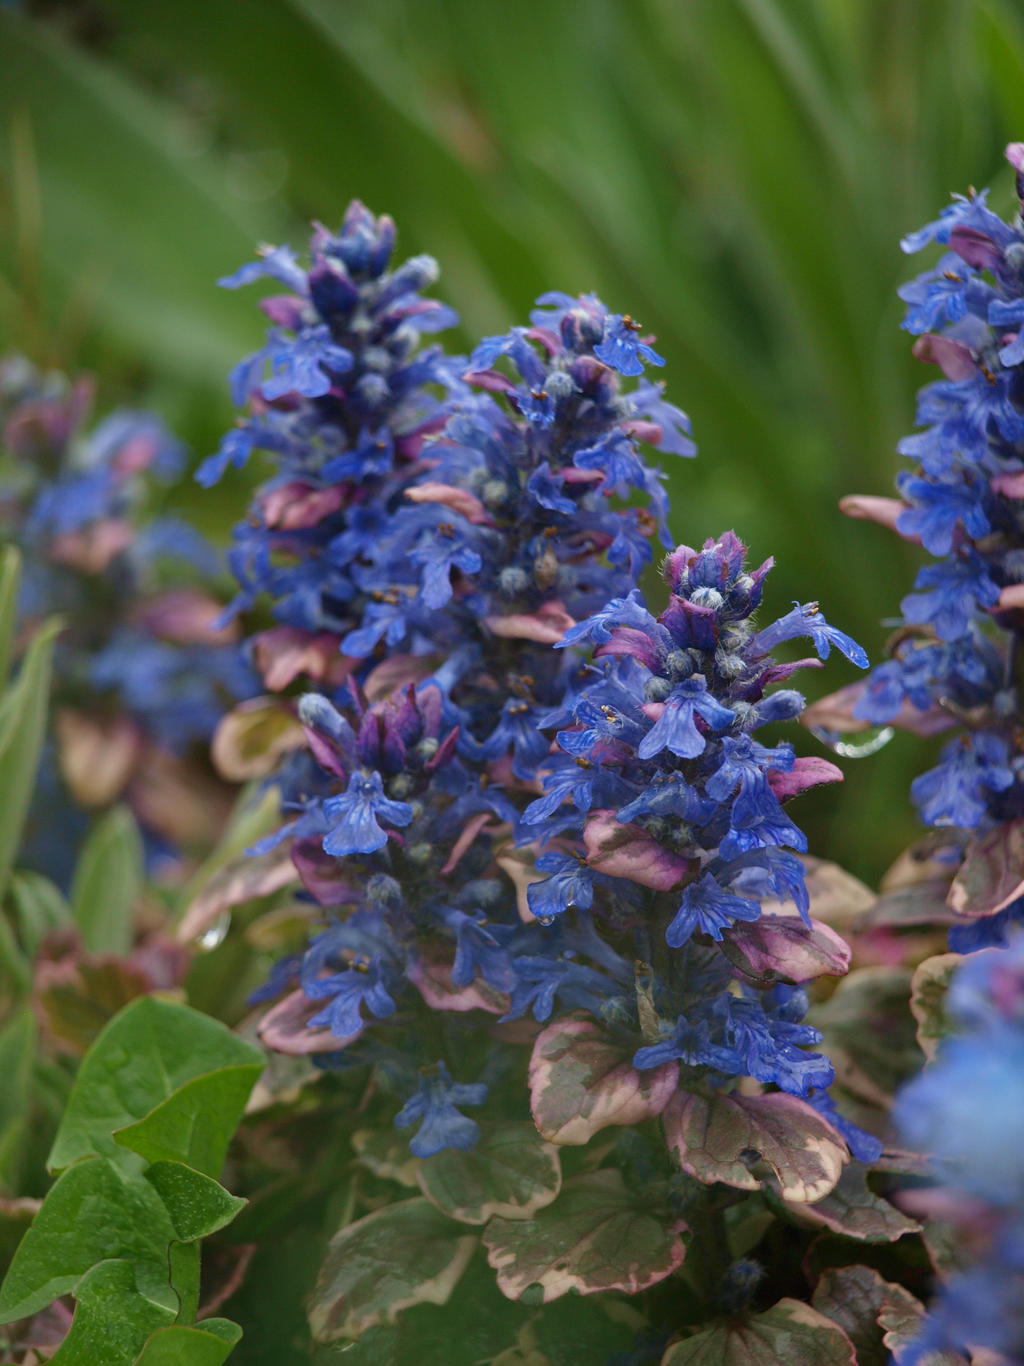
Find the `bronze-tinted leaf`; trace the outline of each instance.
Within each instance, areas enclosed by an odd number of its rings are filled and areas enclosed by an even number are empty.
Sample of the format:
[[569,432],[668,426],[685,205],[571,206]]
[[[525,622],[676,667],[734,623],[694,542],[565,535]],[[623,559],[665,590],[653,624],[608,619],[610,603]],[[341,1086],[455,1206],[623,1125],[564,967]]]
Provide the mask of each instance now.
[[860,1163],[853,1163],[844,1170],[834,1188],[822,1199],[812,1204],[793,1204],[789,1206],[798,1219],[868,1243],[893,1242],[907,1233],[919,1232],[921,1226],[871,1190],[867,1184],[865,1167]]
[[964,860],[949,889],[948,900],[950,907],[960,915],[977,917],[992,915],[1003,909],[1024,893],[1024,817],[997,824],[993,829],[971,841],[965,851]]
[[841,1327],[823,1314],[800,1301],[785,1298],[765,1312],[746,1319],[729,1321],[697,1333],[670,1347],[662,1359],[661,1366],[858,1366],[853,1344]]
[[685,1249],[681,1236],[687,1225],[648,1211],[625,1185],[619,1171],[607,1168],[576,1178],[565,1185],[558,1199],[529,1220],[491,1219],[483,1235],[490,1265],[497,1270],[499,1288],[511,1299],[519,1299],[530,1286],[540,1286],[544,1303],[574,1290],[583,1295],[618,1289],[632,1295],[662,1280],[684,1261]]
[[824,1033],[822,1049],[835,1064],[837,1081],[858,1097],[885,1107],[900,1085],[919,1071],[924,1060],[915,1038],[915,1022],[909,1008],[910,971],[902,968],[870,967],[857,970],[842,980],[828,1001],[812,1010],[808,1021]]
[[484,1224],[493,1216],[525,1220],[555,1199],[562,1183],[558,1148],[541,1140],[531,1122],[481,1123],[478,1144],[468,1152],[447,1148],[418,1164],[418,1183],[424,1195],[443,1213],[463,1223]]
[[922,1308],[920,1302],[900,1285],[885,1281],[875,1269],[861,1265],[825,1269],[819,1279],[812,1298],[813,1306],[843,1329],[855,1346],[858,1366],[888,1366],[890,1358],[879,1316],[886,1311],[904,1313],[908,1310],[919,1318]]
[[754,977],[774,976],[796,983],[806,982],[821,976],[843,976],[849,968],[851,952],[844,939],[825,923],[813,919],[809,928],[797,913],[787,914],[784,910],[773,914],[769,911],[750,923],[739,922],[727,932],[728,940],[739,950]]
[[258,697],[241,703],[221,720],[212,740],[211,753],[218,772],[226,779],[237,782],[264,777],[271,773],[285,754],[306,745],[305,733],[292,708],[278,698]]
[[668,1147],[675,1152],[683,1169],[708,1185],[717,1181],[744,1189],[759,1189],[766,1176],[759,1169],[770,1168],[784,1199],[800,1203],[821,1200],[836,1184],[849,1154],[845,1143],[837,1131],[806,1102],[782,1093],[748,1097],[736,1094],[705,1097],[679,1091],[665,1111],[664,1123]]
[[601,1129],[610,1125],[632,1125],[660,1114],[676,1089],[679,1068],[673,1061],[648,1070],[637,1070],[631,1065],[630,1056],[598,1023],[586,1018],[559,1020],[545,1029],[535,1040],[529,1071],[531,1110],[540,1134],[558,1144],[584,1144]]
[[177,930],[179,941],[187,943],[201,936],[218,918],[222,912],[257,897],[267,896],[298,881],[298,874],[291,860],[286,844],[261,856],[244,858],[215,874],[189,906]]
[[314,1339],[323,1343],[343,1338],[356,1338],[375,1325],[393,1322],[402,1310],[419,1303],[446,1304],[477,1244],[477,1237],[439,1213],[426,1199],[419,1197],[389,1205],[343,1228],[332,1238],[310,1303],[309,1318]]

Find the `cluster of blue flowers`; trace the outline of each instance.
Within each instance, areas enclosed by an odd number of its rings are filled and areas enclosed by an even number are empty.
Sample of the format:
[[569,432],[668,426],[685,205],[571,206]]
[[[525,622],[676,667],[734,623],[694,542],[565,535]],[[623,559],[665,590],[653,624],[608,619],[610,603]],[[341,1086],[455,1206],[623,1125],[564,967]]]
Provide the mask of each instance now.
[[[634,927],[636,954],[657,964],[651,994],[661,1038],[638,1050],[633,1061],[641,1070],[673,1059],[733,1076],[750,1076],[802,1097],[831,1083],[828,1060],[801,1049],[820,1040],[818,1032],[800,1023],[808,1001],[800,987],[767,984],[744,964],[745,927],[760,921],[763,900],[791,901],[810,928],[804,866],[792,851],[806,852],[807,841],[782,804],[812,786],[841,779],[840,771],[823,759],[797,757],[788,741],[768,747],[752,737],[762,726],[799,717],[805,701],[794,689],[767,690],[800,668],[820,665],[816,658],[778,666],[770,653],[778,644],[803,637],[811,639],[821,660],[835,647],[862,668],[868,661],[858,644],[827,623],[817,603],[802,604],[760,631],[752,622],[772,560],[748,573],[744,546],[729,532],[698,551],[681,545],[664,562],[670,604],[655,620],[636,589],[570,630],[561,644],[595,643],[594,658],[609,661],[549,719],[562,753],[544,766],[545,796],[525,809],[521,827],[566,849],[541,855],[536,867],[550,876],[528,888],[530,909],[544,921],[572,906],[600,906],[599,923]],[[666,954],[656,936],[679,953]]]
[[[946,249],[935,266],[899,291],[908,307],[904,327],[918,337],[914,354],[941,368],[944,378],[921,389],[917,417],[924,430],[902,440],[898,449],[916,465],[897,480],[903,502],[876,514],[937,558],[919,571],[914,591],[902,601],[904,621],[892,658],[874,671],[852,715],[862,721],[938,731],[957,726],[958,734],[943,748],[939,765],[914,781],[912,795],[926,824],[980,831],[1024,812],[1024,760],[1015,737],[1018,720],[1017,675],[1024,594],[1024,544],[1021,533],[1024,498],[1024,417],[1021,382],[1024,342],[1024,234],[1020,219],[1009,225],[987,207],[985,192],[954,200],[937,221],[903,240],[904,251],[915,252],[934,242]],[[1018,172],[1018,192],[1024,193],[1024,145],[1012,145],[1007,154]]]
[[932,1155],[944,1190],[939,1215],[958,1227],[963,1246],[974,1249],[967,1268],[951,1278],[938,1297],[916,1340],[900,1354],[901,1366],[917,1366],[934,1352],[990,1349],[1013,1363],[1024,1359],[1024,1158],[1019,1137],[1024,1129],[1024,938],[1017,935],[1006,949],[992,949],[969,956],[955,974],[948,996],[948,1010],[962,1032],[944,1042],[934,1063],[900,1092],[894,1115],[908,1142]]
[[422,255],[390,269],[395,233],[393,222],[353,201],[337,236],[317,224],[311,242],[311,266],[305,271],[287,246],[263,249],[260,259],[219,282],[233,289],[266,277],[285,285],[290,292],[261,301],[271,323],[266,345],[232,371],[231,390],[235,403],[248,411],[196,473],[200,483],[209,488],[230,468],[243,468],[257,449],[273,459],[276,473],[258,491],[249,517],[237,526],[228,561],[242,589],[231,609],[233,614],[268,600],[279,626],[252,639],[249,647],[269,687],[280,691],[299,676],[318,682],[339,680],[346,670],[337,646],[362,622],[369,602],[384,610],[387,591],[365,576],[365,562],[388,530],[409,479],[422,471],[423,442],[445,424],[451,392],[461,392],[460,367],[438,347],[420,348],[420,335],[449,329],[458,319],[451,309],[420,294],[438,278],[436,262]]
[[[593,296],[544,295],[528,326],[483,341],[466,361],[415,351],[414,326],[449,316],[414,293],[435,272],[420,259],[388,273],[392,226],[353,204],[336,239],[317,229],[308,275],[282,247],[226,283],[269,273],[292,287],[295,298],[268,301],[276,329],[266,350],[235,372],[236,394],[249,397],[252,416],[200,472],[211,480],[241,451],[262,445],[281,465],[238,534],[234,560],[245,607],[264,594],[293,635],[263,633],[253,654],[274,689],[304,673],[325,689],[298,701],[309,744],[275,774],[290,821],[259,847],[265,853],[286,838],[306,890],[326,911],[327,925],[301,955],[278,966],[262,996],[283,997],[264,1020],[265,1041],[339,1066],[376,1061],[412,1096],[396,1123],[422,1122],[412,1152],[473,1146],[477,1126],[455,1107],[484,1101],[484,1084],[454,1081],[442,1053],[454,1022],[479,1009],[508,1021],[581,1009],[600,1019],[643,1069],[681,1061],[693,1081],[747,1076],[818,1101],[829,1116],[830,1063],[803,1048],[821,1036],[801,1023],[808,1001],[788,962],[766,973],[773,928],[746,942],[765,899],[793,900],[806,917],[802,836],[781,805],[806,787],[840,776],[833,766],[752,739],[759,726],[796,717],[804,703],[795,691],[767,691],[807,661],[776,666],[770,652],[783,642],[809,636],[823,659],[833,644],[863,667],[864,654],[810,602],[758,632],[752,621],[770,563],[748,574],[742,545],[730,534],[696,552],[680,546],[665,563],[671,603],[656,622],[635,588],[657,533],[669,547],[662,477],[644,459],[641,442],[672,455],[694,455],[687,419],[644,374],[662,361],[631,317],[612,314]],[[409,1030],[416,998],[436,1012],[436,1029]],[[316,632],[334,648],[312,657]]]
[[[208,740],[227,706],[254,690],[254,678],[232,638],[214,627],[220,608],[205,586],[218,570],[217,556],[192,527],[176,518],[152,515],[147,505],[154,487],[180,475],[185,451],[154,415],[119,410],[87,432],[83,426],[93,397],[90,382],[43,374],[17,355],[0,362],[0,419],[6,462],[0,482],[0,534],[22,550],[23,564],[18,616],[26,631],[49,614],[60,613],[65,627],[58,641],[56,689],[60,767],[79,806],[102,806],[119,794],[130,780],[143,746],[154,745],[177,756]],[[51,871],[67,864],[67,830],[58,828],[68,813],[60,803],[60,786],[53,766],[41,776],[49,814],[40,833],[48,852],[42,863]],[[81,758],[97,745],[102,753],[102,765]]]

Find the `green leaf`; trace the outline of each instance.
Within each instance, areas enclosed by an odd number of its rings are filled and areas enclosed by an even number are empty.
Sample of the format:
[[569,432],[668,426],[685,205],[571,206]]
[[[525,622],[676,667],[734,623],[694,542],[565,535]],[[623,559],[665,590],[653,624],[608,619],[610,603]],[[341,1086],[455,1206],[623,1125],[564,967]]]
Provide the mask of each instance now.
[[145,1117],[177,1090],[195,1078],[226,1068],[256,1064],[262,1054],[230,1032],[225,1026],[185,1006],[147,996],[130,1003],[108,1025],[82,1062],[48,1161],[50,1168],[58,1171],[86,1155],[98,1153],[123,1164],[129,1156],[124,1147],[117,1144],[112,1134]]
[[11,655],[17,624],[17,604],[21,573],[21,556],[17,547],[9,543],[0,550],[0,687],[6,686],[11,659]]
[[420,1163],[417,1176],[424,1195],[443,1213],[463,1223],[484,1224],[492,1216],[526,1219],[556,1198],[562,1182],[558,1149],[540,1139],[531,1123],[503,1122],[480,1125],[480,1140],[470,1152],[445,1149]]
[[6,886],[13,861],[20,844],[22,830],[34,787],[39,757],[45,735],[54,641],[61,628],[60,622],[50,621],[36,633],[25,655],[17,678],[0,700],[0,790],[4,795],[4,817],[0,825],[0,895]]
[[520,1299],[530,1286],[540,1286],[544,1303],[574,1290],[582,1294],[618,1289],[632,1295],[665,1278],[684,1261],[685,1249],[681,1236],[686,1223],[650,1212],[625,1185],[618,1170],[604,1169],[574,1179],[565,1185],[558,1199],[529,1220],[492,1219],[483,1233],[490,1265],[497,1270],[499,1288],[511,1298]]
[[915,970],[911,982],[910,1009],[917,1023],[916,1039],[928,1062],[933,1060],[943,1039],[955,1031],[955,1023],[946,1011],[947,994],[952,977],[963,960],[963,955],[950,953],[933,956],[921,962]]
[[410,1154],[407,1139],[392,1129],[365,1129],[352,1132],[350,1143],[356,1155],[355,1162],[377,1176],[390,1180],[409,1188],[415,1188],[418,1183],[419,1160]]
[[437,1212],[425,1198],[415,1198],[385,1207],[345,1227],[332,1239],[311,1300],[309,1318],[314,1339],[326,1343],[343,1337],[356,1338],[376,1325],[394,1322],[400,1311],[424,1302],[446,1304],[477,1244],[477,1238]]
[[57,1179],[17,1250],[0,1291],[0,1323],[26,1317],[66,1293],[73,1292],[83,1276],[98,1263],[114,1258],[130,1262],[140,1294],[178,1310],[168,1283],[167,1246],[177,1236],[168,1211],[154,1188],[136,1178],[127,1178],[104,1158],[91,1158],[70,1168]]
[[[356,1341],[344,1346],[342,1357],[347,1366],[478,1366],[493,1359],[514,1341],[517,1333],[533,1316],[526,1307],[504,1297],[496,1287],[494,1275],[482,1256],[474,1256],[459,1282],[457,1291],[444,1305],[420,1304],[401,1312],[395,1324],[382,1324],[371,1328]],[[608,1332],[612,1324],[604,1318],[605,1348],[597,1366],[605,1366],[610,1347]],[[578,1355],[571,1366],[585,1366]],[[577,1329],[581,1306],[576,1300]],[[338,1359],[325,1353],[324,1362]]]
[[23,1007],[12,1016],[0,1031],[0,1114],[0,1191],[17,1192],[23,1151],[28,1130],[30,1098],[38,1028],[31,1008]]
[[126,1261],[110,1260],[102,1262],[81,1278],[75,1291],[77,1306],[70,1331],[51,1361],[51,1366],[111,1366],[132,1366],[141,1347],[152,1332],[173,1322],[176,1310],[149,1298],[138,1289],[132,1266]]
[[948,904],[958,915],[976,917],[990,916],[1004,909],[1024,891],[1024,819],[1019,818],[1000,823],[968,844],[961,864],[949,889]]
[[858,1366],[853,1346],[842,1328],[818,1311],[797,1300],[784,1298],[766,1312],[744,1320],[731,1321],[700,1332],[670,1347],[662,1359],[661,1366]]
[[148,1339],[140,1356],[136,1359],[135,1366],[221,1366],[242,1336],[242,1329],[226,1320],[207,1320],[193,1327],[178,1325],[159,1329]]
[[156,1191],[166,1207],[174,1228],[175,1237],[182,1242],[191,1242],[208,1236],[229,1224],[248,1203],[245,1199],[233,1196],[216,1181],[182,1163],[173,1161],[157,1161],[145,1173],[145,1178]]
[[127,954],[133,942],[132,915],[143,885],[143,851],[141,838],[134,818],[127,807],[121,806],[111,810],[97,822],[83,846],[75,871],[71,892],[72,912],[86,950],[95,953]]
[[678,1081],[678,1066],[671,1062],[641,1072],[631,1066],[631,1052],[623,1049],[593,1020],[578,1018],[558,1021],[544,1028],[534,1043],[529,1070],[532,1115],[542,1136],[558,1144],[584,1144],[596,1133],[608,1125],[630,1126],[661,1113],[674,1092]]
[[908,1233],[920,1232],[921,1226],[871,1190],[867,1184],[865,1167],[860,1163],[851,1163],[842,1173],[835,1187],[822,1199],[812,1204],[787,1203],[787,1207],[798,1219],[868,1243],[893,1242]]
[[770,1169],[784,1198],[801,1203],[819,1200],[834,1187],[849,1156],[846,1145],[836,1130],[806,1102],[780,1092],[750,1098],[737,1094],[707,1097],[679,1091],[664,1114],[665,1138],[685,1171],[705,1183],[721,1182],[744,1189],[759,1189],[766,1174],[757,1169],[762,1165]]
[[186,1082],[140,1121],[114,1133],[114,1142],[154,1163],[166,1160],[183,1162],[212,1178],[220,1174],[231,1137],[237,1127],[252,1089],[263,1067],[262,1061],[231,1067],[223,1067]]
[[65,897],[52,881],[38,872],[26,869],[15,872],[10,880],[9,893],[17,921],[20,942],[31,958],[35,956],[42,941],[49,933],[68,924],[71,919],[71,910]]
[[226,1226],[246,1204],[245,1200],[232,1196],[214,1180],[178,1162],[160,1161],[147,1169],[143,1176],[158,1193],[170,1217],[177,1240],[169,1249],[170,1282],[180,1301],[179,1322],[192,1324],[198,1311],[200,1291],[200,1252],[198,1240]]

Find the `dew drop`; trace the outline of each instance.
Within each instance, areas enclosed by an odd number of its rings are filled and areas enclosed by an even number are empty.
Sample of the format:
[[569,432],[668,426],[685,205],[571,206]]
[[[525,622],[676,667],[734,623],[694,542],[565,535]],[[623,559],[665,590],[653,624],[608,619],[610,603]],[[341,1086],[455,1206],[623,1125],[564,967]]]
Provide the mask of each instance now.
[[884,747],[895,736],[895,729],[890,726],[884,726],[872,732],[867,732],[864,738],[858,741],[838,741],[832,746],[836,754],[847,758],[858,758],[867,757],[876,753]]
[[225,939],[230,925],[231,917],[229,911],[223,911],[203,934],[197,940],[198,947],[205,951],[211,951],[219,946]]

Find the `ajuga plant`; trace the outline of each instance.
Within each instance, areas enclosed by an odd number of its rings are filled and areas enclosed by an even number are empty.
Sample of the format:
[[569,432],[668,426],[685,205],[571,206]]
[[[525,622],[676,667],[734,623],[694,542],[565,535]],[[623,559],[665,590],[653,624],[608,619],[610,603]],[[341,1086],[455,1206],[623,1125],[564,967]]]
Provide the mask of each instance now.
[[[19,547],[24,557],[18,628],[26,639],[43,618],[57,612],[65,622],[57,647],[53,748],[40,777],[26,860],[61,878],[69,870],[86,815],[128,795],[158,848],[178,845],[196,825],[210,824],[209,809],[196,821],[169,809],[188,795],[189,785],[175,767],[204,749],[225,707],[253,690],[254,681],[230,634],[214,628],[220,607],[207,588],[219,565],[215,553],[188,523],[152,512],[153,489],[180,476],[185,451],[153,414],[121,410],[87,430],[92,383],[40,372],[16,355],[0,363],[0,415],[4,464],[0,473],[0,536]],[[161,799],[161,775],[178,790],[175,803]]]
[[[771,560],[753,569],[734,533],[671,549],[662,481],[644,451],[694,455],[686,418],[646,375],[662,362],[639,324],[590,296],[544,295],[528,326],[483,341],[466,360],[419,349],[418,325],[451,320],[417,293],[437,272],[425,257],[392,268],[393,227],[353,204],[337,236],[317,227],[308,271],[283,247],[224,282],[231,286],[270,274],[292,291],[264,305],[274,324],[267,347],[234,373],[250,412],[199,475],[209,482],[259,447],[278,469],[259,490],[232,552],[246,621],[269,611],[279,624],[252,633],[248,647],[277,701],[248,704],[221,729],[221,755],[261,771],[280,793],[285,820],[185,918],[192,933],[212,914],[297,880],[307,934],[257,992],[268,1047],[314,1060],[332,1135],[385,1190],[349,1198],[311,1299],[310,1326],[320,1341],[355,1339],[353,1361],[405,1363],[439,1327],[428,1305],[459,1304],[474,1318],[472,1360],[523,1361],[565,1327],[550,1303],[582,1293],[595,1312],[572,1308],[577,1334],[600,1323],[590,1361],[681,1363],[757,1341],[763,1359],[856,1360],[840,1304],[855,1288],[835,1273],[817,1280],[802,1260],[815,1229],[890,1241],[917,1227],[867,1188],[864,1173],[883,1145],[836,1108],[820,1032],[805,1020],[815,979],[844,974],[850,957],[842,938],[811,915],[802,836],[787,803],[840,771],[768,730],[799,717],[805,702],[786,680],[837,651],[864,668],[866,656],[811,600],[767,623],[757,620]],[[661,539],[666,603],[655,617],[637,586]],[[870,1300],[906,1293],[860,1266]],[[779,663],[776,650],[808,639],[816,655]],[[875,1304],[863,1333],[875,1354],[883,1349]]]
[[[887,962],[917,963],[910,986],[919,1042],[931,1065],[897,1097],[896,1115],[908,1143],[935,1156],[936,1191],[905,1193],[906,1206],[939,1217],[958,1232],[961,1269],[940,1293],[924,1328],[898,1359],[912,1366],[937,1350],[995,1349],[1001,1361],[1024,1361],[1020,1306],[1024,1292],[1020,1170],[1013,1142],[1021,1123],[1021,931],[1024,908],[1024,772],[1020,688],[1024,585],[1024,224],[1019,214],[1008,224],[988,208],[985,191],[952,202],[936,222],[903,240],[905,252],[940,246],[938,263],[900,290],[917,358],[938,366],[944,377],[920,390],[917,432],[898,445],[914,467],[898,476],[899,499],[858,496],[844,500],[845,511],[889,526],[933,556],[902,603],[903,620],[891,641],[890,656],[866,680],[812,708],[812,723],[837,730],[880,725],[943,738],[937,764],[915,780],[910,793],[930,834],[896,863],[865,926],[882,939]],[[1017,197],[1024,202],[1024,144],[1010,144],[1006,156],[1017,173]],[[949,952],[920,960],[930,929],[948,933]],[[949,1274],[950,1261],[933,1242],[929,1251],[940,1278]]]
[[900,1093],[894,1114],[909,1144],[932,1155],[939,1188],[917,1193],[918,1212],[936,1214],[957,1232],[962,1261],[938,1296],[920,1334],[900,1356],[900,1366],[926,1364],[935,1352],[992,1352],[1011,1366],[1024,1362],[1024,1169],[1020,1141],[1024,1117],[1024,939],[1018,933],[1005,948],[984,950],[965,958],[952,977],[944,1012],[954,1035],[943,1040],[932,1064]]
[[[933,852],[942,844],[952,880],[948,906],[962,918],[951,932],[950,946],[959,951],[1004,942],[1008,929],[1024,915],[1024,869],[1015,850],[1024,802],[1024,751],[1021,746],[1019,679],[1024,611],[1024,342],[1017,336],[1024,321],[1024,232],[1019,217],[1009,225],[987,207],[985,191],[953,201],[936,222],[903,240],[904,251],[915,252],[935,242],[944,249],[936,265],[899,291],[908,306],[904,326],[916,336],[915,356],[942,369],[943,378],[921,389],[917,417],[921,430],[898,444],[915,467],[899,475],[900,500],[856,496],[843,501],[846,511],[887,524],[934,557],[918,573],[914,591],[902,600],[903,622],[892,641],[891,655],[865,682],[828,701],[814,716],[839,726],[887,725],[927,736],[946,734],[937,765],[913,781],[912,796],[925,824],[934,828]],[[1006,154],[1018,173],[1018,193],[1024,194],[1024,144],[1012,144]]]

